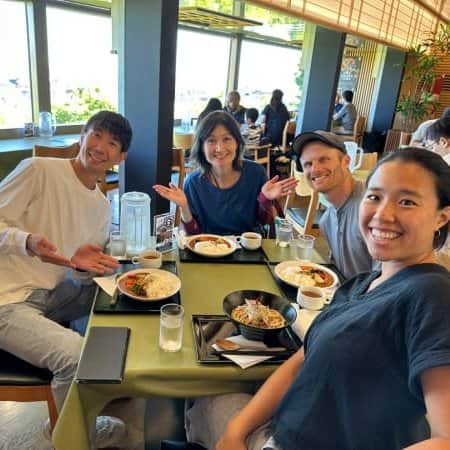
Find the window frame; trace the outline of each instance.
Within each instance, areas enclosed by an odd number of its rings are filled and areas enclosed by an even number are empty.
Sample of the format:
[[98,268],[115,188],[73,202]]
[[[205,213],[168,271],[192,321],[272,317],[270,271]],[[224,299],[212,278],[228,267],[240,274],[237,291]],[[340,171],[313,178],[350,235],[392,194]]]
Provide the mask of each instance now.
[[[78,2],[74,3],[69,0],[48,0],[45,2],[33,0],[22,0],[25,10],[27,30],[27,38],[29,61],[29,73],[31,93],[31,99],[32,117],[33,123],[38,124],[39,111],[51,111],[51,106],[48,49],[47,31],[46,10],[46,5],[72,11],[88,12],[94,14],[111,17],[111,8],[101,2],[97,1],[95,5],[86,3],[82,4]],[[23,128],[8,128],[0,129],[0,140],[7,139],[19,138],[23,137]],[[57,125],[55,135],[80,133],[83,125]]]

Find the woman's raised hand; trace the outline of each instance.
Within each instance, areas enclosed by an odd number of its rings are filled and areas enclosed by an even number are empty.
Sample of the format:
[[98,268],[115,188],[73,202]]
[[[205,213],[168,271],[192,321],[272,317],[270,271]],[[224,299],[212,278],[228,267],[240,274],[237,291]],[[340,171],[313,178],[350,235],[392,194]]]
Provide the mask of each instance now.
[[290,177],[279,181],[279,176],[277,175],[266,182],[262,187],[261,191],[267,199],[272,200],[282,197],[286,196],[293,193],[298,182],[294,177]]
[[188,203],[187,198],[183,190],[179,188],[170,182],[168,187],[161,185],[154,185],[153,188],[156,192],[164,198],[174,203],[182,208],[188,208]]

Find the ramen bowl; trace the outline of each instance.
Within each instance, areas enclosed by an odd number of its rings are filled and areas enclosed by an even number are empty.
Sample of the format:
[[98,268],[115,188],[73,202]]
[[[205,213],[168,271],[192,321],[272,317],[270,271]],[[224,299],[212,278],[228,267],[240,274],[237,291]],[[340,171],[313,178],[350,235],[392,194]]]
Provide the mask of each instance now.
[[[236,326],[240,333],[246,338],[250,340],[263,341],[270,341],[279,333],[294,322],[297,315],[296,310],[292,303],[286,299],[271,293],[257,290],[243,290],[230,293],[223,299],[223,309],[225,313]],[[246,304],[245,299],[250,300],[254,300],[258,299],[261,304],[275,310],[284,318],[285,322],[282,326],[275,328],[265,328],[251,325],[235,320],[232,316],[232,311],[237,307]]]

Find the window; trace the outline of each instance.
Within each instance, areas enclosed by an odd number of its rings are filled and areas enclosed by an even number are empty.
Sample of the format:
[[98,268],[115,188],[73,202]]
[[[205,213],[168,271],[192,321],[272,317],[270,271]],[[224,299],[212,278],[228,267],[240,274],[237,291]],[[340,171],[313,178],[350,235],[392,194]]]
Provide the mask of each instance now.
[[301,53],[300,49],[260,43],[255,41],[243,40],[241,51],[239,75],[238,81],[241,98],[241,104],[247,108],[252,107],[257,108],[260,112],[269,102],[273,89],[281,89],[284,94],[283,100],[289,111],[297,111],[299,101],[300,89],[297,79],[299,78]]
[[32,115],[30,81],[28,59],[26,17],[24,3],[14,1],[0,0],[0,56],[1,60],[0,69],[0,129],[15,128],[23,127],[25,122],[32,122]]
[[230,45],[230,39],[228,38],[207,33],[192,32],[178,29],[177,46],[176,86],[175,97],[175,119],[183,119],[197,117],[211,97],[217,97],[223,102],[225,95]]
[[112,42],[112,23],[109,15],[96,14],[62,8],[47,6],[47,15],[48,43],[51,98],[51,108],[58,124],[82,123],[98,110],[103,109],[117,110],[118,100],[117,57],[111,54]]

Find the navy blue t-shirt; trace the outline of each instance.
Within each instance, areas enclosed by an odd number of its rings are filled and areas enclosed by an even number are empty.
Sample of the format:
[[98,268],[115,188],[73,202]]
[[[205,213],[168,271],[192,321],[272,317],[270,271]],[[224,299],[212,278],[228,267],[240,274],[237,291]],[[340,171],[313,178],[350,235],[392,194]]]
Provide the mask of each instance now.
[[223,235],[230,234],[240,234],[246,231],[258,230],[257,213],[258,207],[257,198],[267,178],[264,168],[255,162],[244,160],[240,178],[234,185],[226,189],[220,189],[213,185],[199,169],[188,175],[185,182],[184,189],[192,214],[203,233],[211,233]]
[[425,406],[422,393],[420,375],[426,369],[450,364],[450,274],[444,267],[434,264],[422,264],[405,268],[369,292],[367,288],[380,273],[362,274],[345,283],[336,293],[331,306],[317,317],[305,337],[305,361],[293,384],[283,399],[272,422],[275,439],[284,450],[397,450],[416,442],[429,438],[429,428],[425,419]]

